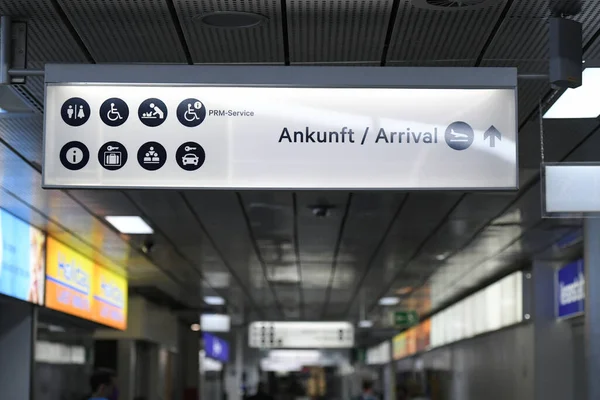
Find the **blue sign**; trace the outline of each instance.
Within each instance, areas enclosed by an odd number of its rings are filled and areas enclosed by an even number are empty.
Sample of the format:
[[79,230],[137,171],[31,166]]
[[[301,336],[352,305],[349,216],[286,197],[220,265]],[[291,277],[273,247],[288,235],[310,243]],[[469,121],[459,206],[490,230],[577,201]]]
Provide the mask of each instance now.
[[229,361],[229,347],[227,341],[207,333],[203,333],[204,345],[205,353],[206,357],[225,363]]
[[578,260],[563,267],[557,271],[556,276],[556,294],[555,292],[557,317],[562,318],[572,317],[584,313],[585,309],[585,288],[584,265],[583,260]]
[[45,255],[44,257],[45,237],[43,233],[3,210],[0,210],[0,294],[6,295],[37,304],[43,304],[44,295]]

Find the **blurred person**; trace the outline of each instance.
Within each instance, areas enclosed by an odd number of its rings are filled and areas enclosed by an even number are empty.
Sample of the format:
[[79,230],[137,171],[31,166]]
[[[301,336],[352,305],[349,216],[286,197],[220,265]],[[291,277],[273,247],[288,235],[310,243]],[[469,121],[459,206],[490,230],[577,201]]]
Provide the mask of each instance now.
[[114,371],[107,369],[97,369],[92,375],[90,379],[90,386],[92,393],[88,400],[118,400],[118,393],[116,379],[116,375]]
[[257,389],[256,394],[250,397],[249,396],[249,400],[274,400],[272,396],[268,393],[267,389],[267,385],[263,382],[260,382],[257,387]]
[[378,400],[378,399],[374,392],[373,386],[373,382],[372,382],[368,380],[364,380],[362,384],[362,392],[360,396],[359,396],[357,400]]

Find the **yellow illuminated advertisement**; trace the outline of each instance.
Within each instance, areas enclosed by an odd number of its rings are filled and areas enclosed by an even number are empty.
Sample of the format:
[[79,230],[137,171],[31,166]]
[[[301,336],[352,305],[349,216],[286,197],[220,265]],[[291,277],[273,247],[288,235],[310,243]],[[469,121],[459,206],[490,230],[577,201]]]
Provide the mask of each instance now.
[[126,330],[127,316],[127,300],[128,296],[126,279],[104,268],[97,266],[94,282],[94,288],[93,317],[96,322],[122,330]]
[[49,237],[47,243],[46,284],[46,307],[86,319],[92,319],[92,282],[95,265],[88,259],[64,245]]
[[96,264],[89,259],[52,238],[48,238],[47,244],[46,293],[46,307],[122,330],[126,329],[127,313],[127,279],[107,269]]

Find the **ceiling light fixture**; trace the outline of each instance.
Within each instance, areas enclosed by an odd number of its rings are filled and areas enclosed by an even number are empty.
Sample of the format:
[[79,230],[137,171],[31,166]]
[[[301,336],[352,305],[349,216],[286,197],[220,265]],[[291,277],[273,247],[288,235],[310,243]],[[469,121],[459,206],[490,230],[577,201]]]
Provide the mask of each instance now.
[[597,95],[600,90],[600,68],[585,68],[582,74],[582,84],[580,87],[566,90],[544,115],[544,119],[560,119],[583,118],[597,118],[600,114],[600,103],[596,102]]
[[373,322],[369,320],[362,320],[361,322],[360,320],[358,326],[361,328],[371,328],[373,326]]
[[115,228],[120,232],[124,234],[152,234],[154,231],[141,217],[137,216],[106,216],[105,219]]
[[379,305],[384,306],[393,306],[399,304],[400,299],[397,297],[384,297],[379,300]]
[[196,332],[200,331],[201,327],[200,324],[196,323],[195,323],[191,325],[190,329],[195,332]]
[[221,297],[217,296],[208,296],[204,297],[204,302],[209,305],[218,306],[224,305],[225,304],[225,300]]
[[444,254],[439,254],[435,256],[436,260],[440,261],[444,261],[448,256],[450,254],[446,253],[442,253]]
[[397,294],[401,296],[409,294],[413,289],[412,287],[406,286],[407,287],[403,287],[397,290],[396,293]]
[[218,11],[197,16],[196,18],[200,20],[202,24],[215,28],[234,29],[249,28],[256,27],[268,19],[268,18],[262,15],[254,13],[233,11]]

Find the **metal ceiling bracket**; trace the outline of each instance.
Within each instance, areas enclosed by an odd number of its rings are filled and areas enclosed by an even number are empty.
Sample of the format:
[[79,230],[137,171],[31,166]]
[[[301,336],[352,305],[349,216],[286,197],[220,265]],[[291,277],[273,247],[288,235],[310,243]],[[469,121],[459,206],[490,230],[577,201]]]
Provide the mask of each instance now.
[[27,26],[26,22],[18,21],[12,21],[11,17],[5,16],[0,16],[0,85],[7,85],[22,84],[26,83],[26,76],[34,75],[34,70],[26,70],[27,60]]

